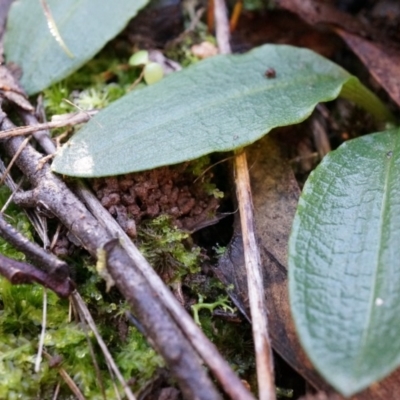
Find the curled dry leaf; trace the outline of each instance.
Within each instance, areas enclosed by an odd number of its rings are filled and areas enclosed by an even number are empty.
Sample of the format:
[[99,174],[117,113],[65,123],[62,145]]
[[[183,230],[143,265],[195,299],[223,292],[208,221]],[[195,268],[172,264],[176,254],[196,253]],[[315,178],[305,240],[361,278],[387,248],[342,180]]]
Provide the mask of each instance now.
[[[313,0],[280,0],[279,5],[283,8],[288,10],[296,14],[305,21],[311,25],[324,24],[331,26],[336,33],[342,38],[355,54],[359,57],[371,74],[376,80],[388,93],[398,106],[400,104],[400,85],[398,81],[398,77],[400,72],[400,51],[398,44],[385,37],[383,33],[378,30],[373,26],[355,18],[351,15],[339,10],[332,5],[326,4]],[[373,41],[367,40],[366,37],[372,38]]]
[[354,34],[349,33],[342,29],[334,29],[342,38],[351,49],[361,60],[378,83],[383,87],[399,107],[400,105],[400,84],[399,80],[400,72],[400,50],[396,48],[379,43],[372,42]]
[[298,15],[298,16],[311,25],[322,24],[320,23],[341,27],[351,32],[356,32],[363,35],[371,35],[371,29],[365,24],[348,14],[325,2],[310,0],[279,0],[279,6]]

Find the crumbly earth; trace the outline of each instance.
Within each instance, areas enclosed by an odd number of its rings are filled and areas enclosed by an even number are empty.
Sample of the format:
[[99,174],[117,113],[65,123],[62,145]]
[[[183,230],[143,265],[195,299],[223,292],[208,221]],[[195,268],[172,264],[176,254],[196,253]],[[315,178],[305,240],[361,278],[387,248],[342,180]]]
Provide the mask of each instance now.
[[219,200],[212,193],[210,194],[205,183],[210,181],[212,174],[208,173],[197,179],[189,168],[189,162],[175,166],[159,168],[152,170],[115,177],[98,178],[92,181],[92,187],[102,204],[118,222],[130,237],[134,237],[136,233],[136,224],[147,218],[154,218],[162,214],[166,214],[172,217],[174,224],[178,227],[191,232],[209,224],[211,220],[215,219],[215,214],[219,204]]

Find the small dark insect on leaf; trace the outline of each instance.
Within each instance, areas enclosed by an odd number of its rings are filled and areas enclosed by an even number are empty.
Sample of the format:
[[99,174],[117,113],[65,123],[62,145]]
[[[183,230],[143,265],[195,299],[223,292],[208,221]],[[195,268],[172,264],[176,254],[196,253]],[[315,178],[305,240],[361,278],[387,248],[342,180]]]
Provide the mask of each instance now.
[[266,78],[271,79],[276,78],[276,72],[274,68],[269,68],[265,71],[264,75]]

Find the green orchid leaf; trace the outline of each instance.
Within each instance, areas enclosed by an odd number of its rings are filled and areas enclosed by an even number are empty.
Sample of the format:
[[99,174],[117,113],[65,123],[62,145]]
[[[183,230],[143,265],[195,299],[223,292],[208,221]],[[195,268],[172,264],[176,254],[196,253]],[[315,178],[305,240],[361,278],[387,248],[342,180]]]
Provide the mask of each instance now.
[[345,396],[350,396],[386,376],[400,365],[400,336],[398,332],[400,324],[400,196],[400,133],[397,129],[359,138],[345,143],[338,149],[328,154],[308,179],[300,199],[289,244],[289,283],[291,308],[300,339],[311,361],[330,384]]
[[15,62],[22,68],[23,74],[21,84],[29,95],[34,94],[42,90],[66,77],[92,58],[109,40],[116,36],[149,0],[117,0],[100,2],[96,0],[49,0],[45,2],[37,0],[19,0],[12,4],[8,19],[4,45],[7,62]]
[[[67,143],[56,156],[53,165],[53,170],[66,175],[92,177],[122,174],[190,160],[212,152],[232,150],[251,144],[274,128],[300,122],[307,118],[318,103],[335,99],[346,85],[350,85],[350,94],[357,88],[363,90],[363,103],[382,118],[390,118],[389,114],[376,97],[359,83],[357,79],[338,66],[311,51],[288,46],[265,45],[243,55],[221,55],[203,61],[187,69],[170,75],[153,85],[130,93],[100,112]],[[274,74],[265,73],[273,68]]]

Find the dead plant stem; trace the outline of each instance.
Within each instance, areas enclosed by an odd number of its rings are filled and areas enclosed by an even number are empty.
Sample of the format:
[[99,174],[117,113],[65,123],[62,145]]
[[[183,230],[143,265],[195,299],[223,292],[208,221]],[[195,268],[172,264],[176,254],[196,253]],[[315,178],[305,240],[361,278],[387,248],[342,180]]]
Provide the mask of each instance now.
[[22,136],[41,131],[49,129],[60,128],[69,126],[73,126],[79,124],[87,122],[98,110],[93,110],[91,111],[86,111],[68,114],[64,115],[59,119],[44,123],[39,123],[35,125],[31,125],[19,127],[14,127],[10,129],[3,130],[0,134],[0,140],[17,136]]
[[253,209],[250,181],[245,150],[236,152],[235,163],[235,179],[236,187],[242,231],[245,263],[246,269],[253,335],[255,349],[259,396],[259,400],[273,400],[276,398],[274,382],[272,351],[268,331],[267,307],[266,308],[262,275],[260,254],[255,235]]
[[220,54],[231,54],[230,39],[229,22],[227,14],[227,10],[225,0],[214,0],[214,19],[215,23],[216,37]]
[[47,289],[43,287],[43,301],[42,322],[42,327],[40,336],[38,349],[37,356],[35,362],[35,367],[34,369],[35,373],[39,373],[40,369],[40,365],[42,360],[42,355],[44,343],[46,332],[47,310]]
[[[86,400],[82,393],[74,381],[69,375],[64,368],[60,367],[58,370],[58,372],[72,392],[76,398],[78,400]],[[49,362],[52,358],[50,354],[45,351],[43,351],[43,354]],[[56,398],[56,393],[60,392],[59,391],[59,385],[57,385],[53,399]]]
[[119,381],[125,392],[127,399],[131,400],[135,400],[136,398],[127,384],[109,351],[107,345],[106,345],[98,331],[94,321],[85,303],[77,291],[72,293],[71,297],[75,305],[75,306],[82,318],[90,328],[95,336],[98,344],[102,351],[107,363]]
[[[239,208],[243,239],[244,256],[245,260],[253,336],[255,348],[257,374],[258,382],[259,400],[274,400],[276,397],[274,381],[272,351],[268,331],[267,309],[265,301],[261,264],[261,259],[255,235],[255,230],[252,199],[250,183],[250,179],[245,151],[242,149],[236,152],[234,161],[235,169],[235,181]],[[214,12],[217,42],[221,54],[230,54],[231,50],[229,41],[230,37],[229,25],[225,2],[224,0],[214,0]]]

